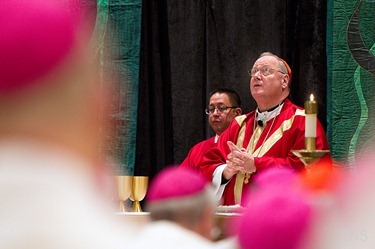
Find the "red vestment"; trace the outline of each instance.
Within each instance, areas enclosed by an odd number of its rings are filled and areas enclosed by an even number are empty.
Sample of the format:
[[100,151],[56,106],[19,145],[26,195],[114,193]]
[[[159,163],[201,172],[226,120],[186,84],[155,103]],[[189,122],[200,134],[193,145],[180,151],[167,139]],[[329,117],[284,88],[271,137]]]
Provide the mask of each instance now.
[[215,139],[216,136],[210,138],[200,142],[192,147],[189,152],[187,156],[184,160],[180,165],[180,167],[185,167],[193,169],[199,170],[199,166],[204,154],[210,150],[212,148],[216,146]]
[[[280,114],[268,121],[264,127],[258,127],[255,120],[255,111],[237,117],[221,135],[219,140],[217,146],[209,151],[204,155],[200,164],[200,170],[206,178],[212,180],[213,172],[218,166],[226,163],[227,155],[231,152],[226,141],[231,141],[241,147],[254,156],[254,161],[256,168],[256,173],[270,167],[284,166],[292,168],[298,171],[305,171],[304,163],[295,155],[291,151],[305,149],[305,114],[303,109],[295,105],[286,98]],[[237,205],[234,192],[237,174],[230,181],[225,188],[222,198],[223,205]],[[329,150],[328,142],[323,128],[318,120],[317,129],[316,150]],[[241,182],[242,194],[252,181],[251,176],[248,184]],[[241,203],[241,196],[239,200]]]

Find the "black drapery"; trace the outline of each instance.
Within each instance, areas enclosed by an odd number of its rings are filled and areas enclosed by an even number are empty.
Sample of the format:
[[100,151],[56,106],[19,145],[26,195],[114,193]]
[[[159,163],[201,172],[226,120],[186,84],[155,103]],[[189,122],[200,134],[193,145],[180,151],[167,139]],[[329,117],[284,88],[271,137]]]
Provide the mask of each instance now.
[[138,101],[138,105],[136,147],[136,160],[135,164],[134,175],[140,175],[153,176],[166,165],[174,164],[173,141],[173,123],[172,115],[173,105],[172,100],[170,62],[170,55],[167,17],[166,12],[167,6],[165,1],[147,1],[142,4],[142,23],[141,32],[140,71]]
[[218,87],[229,87],[239,92],[243,105],[244,113],[253,110],[256,105],[250,94],[247,70],[262,52],[267,51],[273,52],[286,60],[293,70],[293,81],[291,87],[291,100],[301,106],[312,92],[319,103],[319,117],[325,128],[326,124],[326,1],[313,0],[309,1],[296,0],[282,1],[264,0],[260,1],[248,0],[237,1],[169,0],[143,0],[139,94],[135,175],[147,175],[152,178],[158,171],[168,165],[180,163],[194,144],[213,135],[208,125],[204,109],[207,104],[209,92]]

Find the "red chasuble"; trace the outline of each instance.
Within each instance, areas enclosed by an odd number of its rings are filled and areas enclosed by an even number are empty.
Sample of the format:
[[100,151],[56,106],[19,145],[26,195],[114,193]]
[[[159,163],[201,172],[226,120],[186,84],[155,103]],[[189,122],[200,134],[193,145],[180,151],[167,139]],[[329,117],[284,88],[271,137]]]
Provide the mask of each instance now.
[[180,165],[180,167],[184,167],[191,168],[198,170],[199,170],[199,165],[202,159],[204,154],[210,150],[212,148],[216,146],[215,140],[215,136],[200,142],[191,148],[187,156],[184,160]]
[[[226,163],[227,155],[231,152],[226,141],[232,141],[240,147],[245,148],[247,152],[253,155],[256,168],[258,172],[270,167],[286,166],[292,168],[297,171],[304,171],[305,167],[302,161],[290,151],[295,150],[300,150],[305,148],[305,113],[303,109],[295,105],[286,99],[279,115],[269,121],[262,127],[258,126],[255,120],[255,111],[237,117],[221,135],[216,147],[207,152],[203,157],[200,166],[201,171],[207,179],[212,180],[213,173],[217,166]],[[252,182],[252,176],[247,181],[247,176],[241,172],[235,175],[226,186],[222,197],[223,205],[232,205],[241,203],[241,197],[244,192]],[[323,128],[318,120],[317,129],[316,150],[329,150],[328,142]]]

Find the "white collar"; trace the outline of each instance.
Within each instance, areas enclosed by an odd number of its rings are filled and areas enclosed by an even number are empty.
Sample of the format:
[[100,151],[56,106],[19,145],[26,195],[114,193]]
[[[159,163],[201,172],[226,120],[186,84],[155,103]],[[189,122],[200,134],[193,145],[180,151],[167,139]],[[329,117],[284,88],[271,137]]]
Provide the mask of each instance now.
[[258,107],[256,110],[256,121],[262,121],[264,123],[268,122],[270,120],[280,114],[281,110],[283,106],[284,102],[282,103],[280,103],[276,108],[271,111],[268,111],[260,112]]
[[219,136],[220,135],[216,134],[214,140],[215,145],[218,141],[219,137]]

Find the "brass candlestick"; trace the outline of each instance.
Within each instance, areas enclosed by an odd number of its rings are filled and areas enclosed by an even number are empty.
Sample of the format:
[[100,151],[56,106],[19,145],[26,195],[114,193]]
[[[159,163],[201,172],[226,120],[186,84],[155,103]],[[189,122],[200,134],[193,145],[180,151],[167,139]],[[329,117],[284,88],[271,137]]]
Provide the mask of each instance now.
[[292,153],[300,158],[300,159],[305,165],[308,168],[321,158],[323,156],[328,153],[329,153],[329,150],[292,150]]
[[304,166],[308,168],[326,154],[329,153],[329,150],[316,150],[316,129],[318,109],[318,105],[314,98],[313,94],[310,95],[310,100],[305,102],[305,112],[306,116],[305,127],[305,150],[292,150],[292,153],[300,158],[300,160],[306,165]]

